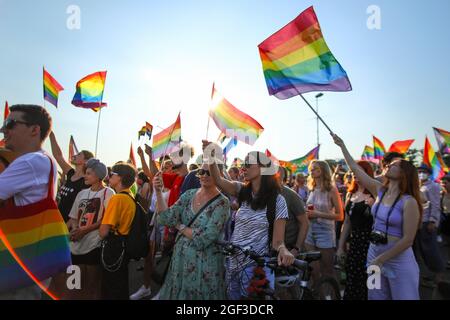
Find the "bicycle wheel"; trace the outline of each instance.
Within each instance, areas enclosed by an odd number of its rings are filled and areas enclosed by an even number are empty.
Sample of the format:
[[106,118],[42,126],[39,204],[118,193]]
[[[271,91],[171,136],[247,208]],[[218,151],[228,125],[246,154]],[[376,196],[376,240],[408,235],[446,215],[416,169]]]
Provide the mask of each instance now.
[[322,277],[317,283],[314,288],[314,298],[317,300],[341,300],[341,296],[339,284],[338,284],[337,280],[332,277]]

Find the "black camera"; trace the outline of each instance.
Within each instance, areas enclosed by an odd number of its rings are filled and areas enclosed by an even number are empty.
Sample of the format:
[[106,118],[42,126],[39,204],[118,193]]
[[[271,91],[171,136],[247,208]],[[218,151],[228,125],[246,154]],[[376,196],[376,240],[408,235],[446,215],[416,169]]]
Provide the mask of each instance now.
[[387,234],[383,232],[375,230],[370,234],[370,242],[373,244],[387,244],[388,242]]

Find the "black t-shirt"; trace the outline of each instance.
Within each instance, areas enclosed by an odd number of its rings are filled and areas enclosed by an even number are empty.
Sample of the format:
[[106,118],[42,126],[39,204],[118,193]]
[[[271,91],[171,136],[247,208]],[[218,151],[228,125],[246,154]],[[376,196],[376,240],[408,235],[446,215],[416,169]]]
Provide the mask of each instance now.
[[71,181],[72,176],[75,174],[75,170],[73,169],[68,171],[66,178],[66,182],[64,186],[62,186],[59,192],[59,198],[58,207],[66,223],[69,219],[69,214],[74,202],[77,195],[80,191],[89,187],[89,186],[85,184],[83,177],[75,181]]
[[297,220],[297,216],[305,213],[305,206],[303,201],[297,193],[291,189],[283,185],[282,189],[281,194],[285,199],[287,205],[289,218],[286,222],[285,231],[285,244],[288,249],[292,249],[296,245],[299,229],[299,225]]
[[348,201],[345,210],[346,214],[350,217],[351,228],[354,229],[369,231],[372,229],[373,219],[371,214],[370,207],[364,202],[366,201],[356,202]]

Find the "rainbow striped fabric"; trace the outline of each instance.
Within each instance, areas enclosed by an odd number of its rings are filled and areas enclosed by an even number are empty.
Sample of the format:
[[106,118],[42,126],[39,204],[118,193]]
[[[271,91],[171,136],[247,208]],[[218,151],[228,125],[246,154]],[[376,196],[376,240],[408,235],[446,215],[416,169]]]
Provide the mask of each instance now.
[[58,100],[58,96],[60,91],[64,90],[64,89],[43,67],[43,89],[44,99],[50,103],[57,107]]
[[141,136],[148,136],[149,139],[151,139],[153,128],[153,126],[147,122],[146,121],[145,127],[144,125],[138,133],[138,140],[139,140]]
[[381,142],[382,141],[374,136],[373,137],[374,159],[380,160],[383,158],[386,151],[386,150],[383,143]]
[[102,71],[100,72],[96,72],[89,75],[78,81],[76,85],[76,92],[71,103],[75,106],[83,108],[91,109],[96,112],[101,108],[107,106],[107,103],[102,102],[103,96],[106,77],[106,71]]
[[286,99],[304,93],[314,91],[351,91],[352,87],[346,73],[331,52],[325,41],[316,15],[312,6],[311,6],[283,28],[268,38],[258,46],[265,78],[269,93],[280,99]]
[[307,173],[309,164],[312,160],[318,159],[320,145],[308,152],[305,156],[289,161],[294,167],[293,173],[299,173],[299,172],[303,173]]
[[72,161],[72,158],[79,153],[78,149],[75,143],[73,136],[71,134],[69,144],[69,161]]
[[374,148],[371,147],[366,145],[363,151],[361,158],[363,160],[370,161],[374,160]]
[[180,114],[178,114],[177,120],[170,126],[154,136],[153,139],[153,144],[152,148],[153,150],[152,155],[153,161],[172,152],[176,150],[179,145],[181,141],[181,125]]
[[433,180],[438,181],[448,172],[448,168],[447,168],[439,154],[436,154],[429,141],[427,137],[425,139],[425,144],[423,154],[423,160],[424,164],[431,168],[433,172],[432,176]]
[[217,126],[226,137],[233,138],[250,145],[253,145],[264,129],[258,122],[247,114],[239,110],[235,107],[218,92],[213,84],[212,95],[212,108],[209,112],[210,117],[212,118]]
[[450,154],[450,132],[446,131],[445,130],[433,127],[434,133],[439,146],[439,150],[441,154]]
[[403,154],[405,154],[409,149],[412,144],[415,140],[413,139],[409,139],[411,140],[403,140],[394,142],[390,147],[388,152],[397,152]]

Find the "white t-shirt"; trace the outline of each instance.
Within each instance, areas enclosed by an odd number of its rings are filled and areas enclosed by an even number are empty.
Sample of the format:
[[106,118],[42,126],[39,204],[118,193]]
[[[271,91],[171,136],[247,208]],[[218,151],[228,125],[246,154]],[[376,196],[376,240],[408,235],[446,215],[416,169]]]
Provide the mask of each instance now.
[[[111,197],[115,193],[111,188],[107,187],[98,191],[93,191],[90,189],[85,189],[79,192],[76,197],[74,203],[70,212],[69,217],[78,221],[78,227],[86,227],[102,220],[104,211]],[[88,253],[96,248],[100,246],[101,240],[97,229],[88,233],[79,241],[73,242],[72,240],[70,243],[71,252],[76,255],[80,255]]]
[[50,159],[52,159],[54,171],[53,177],[54,191],[53,198],[55,198],[56,190],[57,166],[54,160],[41,150],[36,152],[27,153],[15,159],[0,175],[0,199],[5,200],[14,197],[15,206],[24,206],[38,202],[46,198],[48,193],[48,186],[50,170]]

